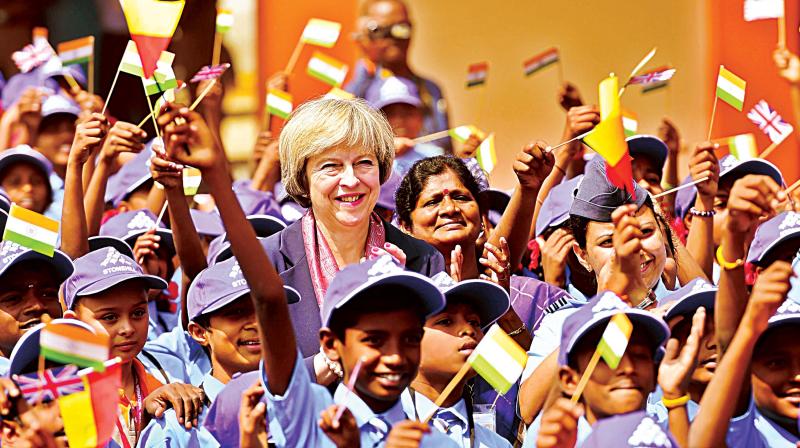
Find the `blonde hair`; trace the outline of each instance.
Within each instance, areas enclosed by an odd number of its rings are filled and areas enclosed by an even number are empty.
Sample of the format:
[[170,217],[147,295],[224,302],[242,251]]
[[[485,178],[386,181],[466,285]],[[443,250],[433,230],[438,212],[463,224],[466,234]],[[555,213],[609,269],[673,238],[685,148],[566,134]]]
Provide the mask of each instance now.
[[362,99],[319,98],[303,104],[292,113],[282,130],[279,141],[279,152],[281,167],[281,179],[286,191],[297,203],[306,208],[310,207],[308,179],[306,173],[306,165],[309,158],[335,147],[362,148],[369,150],[376,156],[380,172],[380,181],[382,185],[390,176],[394,159],[394,147],[393,132],[386,118],[379,112],[373,109]]

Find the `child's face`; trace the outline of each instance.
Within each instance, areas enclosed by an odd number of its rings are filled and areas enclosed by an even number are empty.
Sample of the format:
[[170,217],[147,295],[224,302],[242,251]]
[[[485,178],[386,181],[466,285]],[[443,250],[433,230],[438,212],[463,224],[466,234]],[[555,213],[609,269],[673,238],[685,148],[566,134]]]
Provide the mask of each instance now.
[[422,347],[419,373],[427,379],[447,382],[458,372],[484,335],[481,329],[480,318],[471,305],[461,303],[447,304],[443,311],[427,319],[424,331],[425,336],[422,341]]
[[639,157],[634,159],[632,165],[633,177],[636,182],[650,193],[655,195],[663,192],[663,188],[661,186],[661,181],[662,173],[651,159],[647,157]]
[[395,136],[413,139],[418,137],[423,127],[423,114],[421,110],[413,105],[401,103],[387,105],[382,110],[385,114]]
[[66,166],[75,132],[75,123],[76,117],[68,114],[58,114],[44,119],[37,135],[35,147],[49,160],[56,166]]
[[126,363],[134,359],[141,351],[147,339],[149,314],[147,303],[147,291],[139,281],[131,280],[119,284],[100,293],[90,296],[80,297],[75,307],[75,312],[78,319],[89,324],[98,331],[108,333],[110,340],[110,358],[118,356]]
[[[3,422],[3,445],[12,446],[26,446],[34,440],[40,440],[40,436],[51,437],[55,447],[65,447],[69,446],[65,432],[59,406],[57,401],[52,401],[45,403],[40,403],[32,406],[18,403],[18,407],[25,407],[24,411],[19,412],[19,419],[8,419]],[[33,431],[32,424],[39,430]]]
[[395,310],[397,311],[369,313],[362,314],[355,325],[345,330],[345,340],[335,342],[345,372],[351,373],[360,359],[364,359],[355,387],[360,397],[373,409],[382,409],[394,403],[415,377],[420,361],[420,346],[423,334],[423,327],[419,317],[415,312],[408,310]]
[[39,261],[27,261],[12,266],[0,279],[0,351],[5,357],[9,356],[14,346],[22,335],[30,328],[42,322],[42,317],[45,313],[51,318],[61,317],[61,307],[58,300],[58,283],[54,280],[56,273],[50,265]]
[[210,348],[213,361],[231,375],[237,372],[246,372],[256,370],[261,357],[261,347],[255,313],[249,293],[215,312],[210,315],[209,324],[205,332],[205,346]]
[[5,171],[5,175],[0,182],[0,186],[7,192],[11,201],[22,207],[42,214],[48,206],[48,180],[42,171],[28,163],[18,163],[11,166]]
[[753,391],[756,405],[772,414],[790,419],[796,422],[800,408],[800,344],[792,343],[800,338],[800,326],[794,325],[787,325],[769,331],[759,342],[753,354],[751,366]]
[[[713,314],[709,313],[705,320],[705,326],[699,349],[698,356],[699,361],[691,377],[691,382],[703,385],[708,385],[712,378],[716,369],[718,360],[717,355],[717,348],[715,334],[715,326]],[[691,330],[692,321],[691,316],[684,316],[682,320],[675,325],[670,325],[671,329],[671,337],[675,338],[679,341],[681,348],[685,344]]]

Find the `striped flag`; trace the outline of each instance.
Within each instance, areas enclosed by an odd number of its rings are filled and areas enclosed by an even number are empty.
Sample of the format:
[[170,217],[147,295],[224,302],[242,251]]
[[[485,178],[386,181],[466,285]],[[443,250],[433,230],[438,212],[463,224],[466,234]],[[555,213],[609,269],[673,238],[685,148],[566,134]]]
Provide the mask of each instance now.
[[555,63],[559,62],[560,58],[559,52],[557,48],[553,47],[529,59],[523,63],[524,72],[527,77]]
[[769,137],[772,143],[779,143],[793,132],[793,126],[783,120],[781,116],[773,109],[769,105],[765,100],[761,100],[748,112],[747,117],[763,132]]
[[732,136],[728,138],[729,153],[738,160],[742,161],[759,157],[758,156],[758,152],[754,135],[750,133]]
[[333,87],[325,96],[325,98],[335,98],[348,100],[353,99],[355,95],[342,89],[338,87]]
[[463,143],[473,134],[477,136],[480,140],[484,140],[486,138],[486,134],[482,131],[473,125],[465,125],[450,129],[448,132],[451,138],[461,143]]
[[64,430],[71,446],[80,447],[95,447],[106,446],[113,434],[119,417],[119,390],[121,386],[121,365],[119,357],[104,364],[104,368],[99,371],[88,369],[79,372],[84,386],[83,390],[58,399],[59,409],[64,426]]
[[49,36],[49,32],[48,28],[44,27],[34,27],[32,31],[32,43],[35,45],[42,41],[49,44],[48,42]]
[[192,167],[185,167],[182,172],[184,196],[194,196],[199,189],[200,184],[202,179],[201,172],[199,169]]
[[41,331],[40,338],[41,354],[44,358],[65,364],[74,364],[81,367],[91,367],[100,372],[104,369],[104,363],[109,359],[109,339],[107,335],[94,333],[82,327],[70,325],[58,325],[48,324]]
[[490,133],[482,142],[477,149],[475,157],[483,170],[487,173],[491,173],[495,167],[497,162],[497,158],[495,146],[495,140],[494,133]]
[[159,94],[178,87],[178,82],[171,65],[174,58],[174,54],[169,52],[164,51],[161,58],[157,62],[157,67],[151,78],[142,78],[145,89],[148,95]]
[[309,60],[307,68],[307,73],[313,77],[334,87],[341,86],[344,80],[348,70],[348,66],[344,63],[337,60],[318,51],[316,51]]
[[485,335],[466,362],[501,395],[506,393],[517,381],[522,373],[528,358],[526,351],[519,346],[511,337],[495,323]]
[[229,62],[217,65],[210,65],[202,67],[191,79],[190,82],[193,83],[202,81],[207,80],[211,80],[220,77],[230,66]]
[[286,120],[293,109],[292,95],[286,92],[275,89],[269,89],[266,100],[267,108],[270,114],[275,115],[285,120]]
[[600,354],[608,366],[612,369],[616,369],[624,355],[626,349],[632,332],[633,326],[629,319],[625,313],[620,312],[614,315],[610,320],[604,332],[598,345],[597,350]]
[[150,0],[120,0],[121,4],[132,39],[136,43],[136,47],[141,59],[141,64],[144,74],[143,78],[151,78],[157,67],[157,62],[169,44],[179,21],[185,4],[185,0],[168,1]]
[[732,73],[721,65],[718,77],[716,91],[716,96],[738,110],[742,111],[745,95],[746,85],[746,81]]
[[230,30],[234,22],[234,17],[232,11],[228,9],[224,9],[220,8],[217,12],[216,21],[216,32],[222,34],[223,34]]
[[78,373],[78,369],[74,364],[61,367],[56,367],[43,371],[39,371],[27,374],[14,375],[14,381],[19,385],[20,391],[28,403],[33,404],[44,402],[49,402],[55,400],[59,397],[82,391],[84,389],[82,380]]
[[488,62],[482,62],[480,63],[473,64],[468,67],[467,81],[466,84],[467,88],[485,84],[488,72]]
[[633,77],[628,81],[628,85],[634,84],[645,85],[656,83],[665,82],[669,80],[674,76],[676,69],[667,66],[663,66]]
[[61,60],[63,65],[70,65],[84,63],[88,63],[93,56],[94,40],[94,36],[88,36],[76,39],[65,42],[59,43],[57,47],[58,55]]
[[341,31],[341,24],[336,22],[315,18],[311,18],[305,27],[301,36],[301,41],[305,43],[329,48],[333,47],[337,40]]
[[143,77],[143,71],[141,59],[138,53],[135,41],[129,40],[120,63],[118,70],[135,76]]
[[11,241],[45,255],[52,257],[58,241],[59,229],[59,222],[33,211],[26,209],[15,204],[12,204],[3,234],[3,241]]
[[625,136],[629,137],[637,134],[638,129],[638,118],[636,114],[632,112],[622,108],[622,120]]
[[772,19],[782,17],[784,16],[784,4],[783,0],[744,0],[744,21],[751,21],[763,19]]
[[55,52],[46,40],[39,40],[37,43],[25,45],[22,50],[16,51],[12,54],[12,59],[17,67],[22,73],[26,73],[38,67],[49,60],[51,57],[55,55]]

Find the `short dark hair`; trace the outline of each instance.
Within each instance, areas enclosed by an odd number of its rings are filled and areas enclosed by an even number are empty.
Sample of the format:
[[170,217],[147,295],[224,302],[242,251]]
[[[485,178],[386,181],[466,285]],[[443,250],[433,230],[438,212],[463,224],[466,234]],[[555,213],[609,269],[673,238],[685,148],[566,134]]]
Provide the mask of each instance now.
[[480,190],[478,183],[465,164],[460,159],[450,156],[435,156],[417,161],[402,180],[395,194],[396,206],[396,211],[400,223],[407,227],[411,227],[411,213],[416,209],[417,201],[429,178],[443,173],[448,169],[454,172],[461,182],[478,202],[478,197]]
[[[345,330],[356,325],[359,319],[363,314],[374,313],[388,313],[400,310],[410,310],[419,316],[420,326],[424,325],[425,317],[421,304],[415,301],[409,301],[408,297],[417,295],[416,291],[409,287],[394,286],[376,287],[358,294],[335,312],[328,327],[336,337],[344,342]],[[381,299],[376,300],[377,296]]]

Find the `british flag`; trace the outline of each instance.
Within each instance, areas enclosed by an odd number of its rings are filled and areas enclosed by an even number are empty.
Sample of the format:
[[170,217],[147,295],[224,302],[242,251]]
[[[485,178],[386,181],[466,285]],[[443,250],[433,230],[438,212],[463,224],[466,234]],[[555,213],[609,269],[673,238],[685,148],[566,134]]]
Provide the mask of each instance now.
[[785,122],[779,114],[769,106],[765,100],[760,100],[747,115],[750,120],[758,126],[761,131],[768,135],[771,141],[776,144],[784,140],[787,136],[793,132],[793,128],[791,124]]
[[192,83],[206,80],[210,80],[220,77],[230,66],[229,62],[224,64],[205,66],[200,69],[189,82],[193,82]]
[[33,403],[53,401],[59,397],[70,395],[84,390],[84,385],[81,377],[78,373],[78,368],[73,365],[69,365],[62,367],[58,367],[39,372],[15,376],[15,380],[18,384],[23,395],[29,403]]
[[39,41],[35,43],[26,45],[22,50],[17,51],[12,54],[12,59],[22,73],[26,73],[38,67],[49,60],[51,57],[55,56],[55,52],[51,46],[45,41]]
[[645,85],[654,83],[667,81],[673,77],[677,69],[666,67],[660,67],[640,75],[632,77],[628,82],[628,84],[636,84]]

